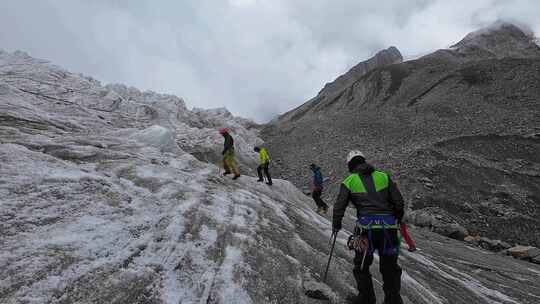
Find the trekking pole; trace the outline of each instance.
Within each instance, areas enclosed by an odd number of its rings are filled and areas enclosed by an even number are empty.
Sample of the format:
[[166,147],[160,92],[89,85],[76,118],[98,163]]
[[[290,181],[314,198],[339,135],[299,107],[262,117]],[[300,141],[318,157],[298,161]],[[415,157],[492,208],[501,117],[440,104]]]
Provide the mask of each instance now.
[[368,248],[364,249],[363,258],[362,257],[361,268],[360,267],[361,271],[364,267],[364,264],[368,249],[366,249]]
[[334,248],[336,242],[337,236],[337,232],[333,232],[331,238],[333,237],[333,239],[328,261],[325,272],[323,282],[326,283],[327,277],[328,272],[331,260],[333,254]]

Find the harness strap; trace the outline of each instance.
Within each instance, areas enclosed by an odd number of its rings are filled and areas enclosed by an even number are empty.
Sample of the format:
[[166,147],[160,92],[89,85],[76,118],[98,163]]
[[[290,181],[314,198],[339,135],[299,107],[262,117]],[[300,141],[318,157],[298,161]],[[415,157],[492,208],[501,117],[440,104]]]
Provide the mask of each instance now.
[[363,230],[367,230],[367,233],[369,245],[367,252],[370,256],[374,253],[375,249],[372,230],[374,229],[378,229],[382,230],[383,238],[383,249],[382,255],[392,255],[399,254],[400,240],[396,246],[392,246],[392,241],[388,232],[387,229],[399,229],[397,221],[394,216],[390,215],[366,215],[368,216],[363,216],[358,219],[357,224],[358,231],[361,233]]
[[399,227],[396,220],[394,216],[390,215],[369,215],[365,216],[361,216],[358,220],[356,224],[365,229],[380,229],[384,228],[389,229],[398,229]]

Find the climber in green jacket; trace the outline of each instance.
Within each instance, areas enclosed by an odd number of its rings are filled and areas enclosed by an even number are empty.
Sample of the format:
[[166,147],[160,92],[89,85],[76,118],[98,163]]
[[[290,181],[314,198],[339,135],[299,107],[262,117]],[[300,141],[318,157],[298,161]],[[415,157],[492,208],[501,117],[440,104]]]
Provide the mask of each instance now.
[[333,210],[333,232],[337,234],[342,227],[342,221],[347,207],[351,205],[356,208],[357,216],[357,221],[354,234],[349,242],[349,248],[355,250],[354,266],[353,273],[357,283],[358,295],[354,303],[363,304],[375,304],[376,300],[370,270],[370,266],[374,259],[374,251],[378,251],[379,259],[379,270],[383,276],[384,304],[404,304],[400,294],[402,269],[398,264],[400,243],[398,235],[399,226],[404,216],[404,201],[398,188],[389,175],[384,172],[377,170],[367,163],[364,154],[357,150],[352,150],[347,157],[347,162],[350,174],[341,184],[340,191]]
[[259,155],[260,164],[257,168],[258,176],[259,177],[258,182],[262,182],[264,181],[263,176],[263,170],[267,180],[266,184],[271,185],[272,185],[272,180],[269,171],[270,158],[266,149],[261,147],[256,147],[255,146],[254,151],[260,154]]

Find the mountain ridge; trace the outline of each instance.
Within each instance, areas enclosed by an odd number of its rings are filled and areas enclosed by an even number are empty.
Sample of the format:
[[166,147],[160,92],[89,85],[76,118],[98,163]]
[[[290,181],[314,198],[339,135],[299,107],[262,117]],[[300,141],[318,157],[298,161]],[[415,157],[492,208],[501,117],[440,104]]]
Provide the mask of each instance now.
[[402,55],[396,47],[392,46],[377,52],[374,56],[367,60],[362,61],[354,66],[348,71],[331,82],[325,84],[323,88],[317,95],[325,95],[327,92],[330,93],[343,88],[351,84],[355,79],[365,74],[374,68],[397,63],[401,63],[403,59]]
[[[518,27],[504,24],[477,31],[462,40],[455,49],[443,49],[414,60],[375,68],[356,79],[354,83],[331,97],[315,98],[281,116],[263,130],[262,137],[273,150],[276,168],[281,177],[291,180],[299,187],[306,189],[310,179],[307,167],[311,161],[321,166],[327,178],[328,189],[326,199],[331,200],[335,197],[340,182],[347,174],[344,157],[349,149],[359,149],[365,152],[369,161],[381,169],[392,173],[402,186],[412,214],[423,213],[423,208],[440,208],[448,212],[448,221],[463,227],[455,230],[457,239],[469,234],[540,246],[540,236],[533,232],[525,234],[519,231],[536,231],[539,226],[540,193],[538,176],[540,165],[534,154],[540,154],[538,138],[540,119],[538,103],[540,99],[540,49]],[[469,149],[482,144],[489,149],[500,151],[498,155],[487,155],[479,149]],[[500,205],[506,205],[511,212],[499,215]],[[481,184],[467,175],[480,176],[487,181]],[[516,163],[527,166],[532,175],[517,167]],[[454,233],[444,228],[442,232],[450,235]],[[419,222],[427,222],[412,216]],[[513,148],[504,149],[505,144]],[[471,207],[463,209],[462,204]]]

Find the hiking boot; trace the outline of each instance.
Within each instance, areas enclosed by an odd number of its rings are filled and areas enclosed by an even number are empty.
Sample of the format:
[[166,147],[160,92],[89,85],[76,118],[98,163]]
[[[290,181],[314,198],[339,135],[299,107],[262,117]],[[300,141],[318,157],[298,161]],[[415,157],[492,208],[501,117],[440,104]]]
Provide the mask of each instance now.
[[267,185],[272,185],[274,183],[270,182],[266,182]]
[[229,174],[231,174],[231,172],[230,171],[226,171],[222,174],[225,176]]
[[240,176],[241,175],[236,175],[231,179],[235,180],[239,178]]
[[262,179],[258,179],[257,182],[264,182],[264,180]]

